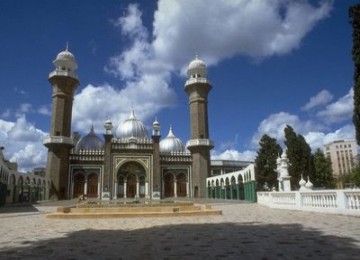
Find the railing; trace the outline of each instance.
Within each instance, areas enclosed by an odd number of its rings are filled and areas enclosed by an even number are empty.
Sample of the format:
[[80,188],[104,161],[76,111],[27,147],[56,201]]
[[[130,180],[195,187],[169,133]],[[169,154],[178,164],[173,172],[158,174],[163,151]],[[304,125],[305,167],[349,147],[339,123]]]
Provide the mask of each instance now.
[[104,159],[104,150],[80,150],[76,153],[71,153],[70,156],[70,160],[75,161],[73,160],[80,161],[103,161]]
[[326,190],[310,191],[276,192],[257,192],[257,199],[259,204],[274,208],[288,209],[297,210],[330,213],[338,214],[359,215],[360,217],[360,188],[355,190]]
[[56,70],[50,73],[49,74],[49,78],[53,77],[54,76],[63,76],[70,77],[74,78],[78,80],[78,76],[73,72],[65,71]]
[[160,154],[160,161],[167,162],[191,162],[192,160],[191,154],[186,152],[170,152],[172,153],[164,154]]
[[212,141],[208,139],[192,139],[188,141],[187,140],[186,147],[197,146],[214,146],[213,141]]
[[198,83],[208,83],[210,82],[206,79],[208,78],[199,77],[197,78],[191,78],[186,81],[185,86],[189,84]]

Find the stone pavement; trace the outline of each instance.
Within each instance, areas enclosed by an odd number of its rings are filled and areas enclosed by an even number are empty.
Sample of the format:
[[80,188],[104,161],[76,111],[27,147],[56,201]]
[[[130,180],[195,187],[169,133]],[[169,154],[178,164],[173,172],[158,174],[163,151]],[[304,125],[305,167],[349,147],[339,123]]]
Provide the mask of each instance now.
[[[0,259],[144,259],[287,259],[360,259],[360,217],[272,209],[255,204],[241,204],[236,202],[212,203],[213,207],[223,211],[223,216],[187,217],[103,219],[80,220],[53,220],[44,218],[46,213],[55,211],[57,205],[71,202],[57,202],[25,207],[12,207],[0,208]],[[207,201],[195,201],[201,203]]]

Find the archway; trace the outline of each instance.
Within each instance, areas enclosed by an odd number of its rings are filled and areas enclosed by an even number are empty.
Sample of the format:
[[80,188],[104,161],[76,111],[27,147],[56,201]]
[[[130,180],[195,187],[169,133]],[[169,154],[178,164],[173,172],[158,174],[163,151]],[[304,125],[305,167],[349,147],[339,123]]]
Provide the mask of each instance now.
[[165,191],[164,192],[164,197],[174,197],[174,177],[172,173],[167,173],[164,178]]
[[146,197],[146,180],[147,182],[145,168],[140,164],[136,162],[127,162],[121,166],[118,172],[117,177],[117,196],[120,197],[133,198],[136,196],[142,197]]
[[177,177],[177,196],[180,197],[186,197],[187,195],[187,179],[185,174],[184,173],[180,173]]
[[127,197],[134,198],[136,194],[136,181],[137,183],[136,176],[132,174],[127,177]]
[[74,177],[74,186],[73,197],[76,198],[85,193],[84,190],[85,178],[84,174],[80,173],[77,173]]
[[95,198],[98,197],[98,175],[94,173],[92,173],[88,176],[87,189],[87,197],[91,198]]

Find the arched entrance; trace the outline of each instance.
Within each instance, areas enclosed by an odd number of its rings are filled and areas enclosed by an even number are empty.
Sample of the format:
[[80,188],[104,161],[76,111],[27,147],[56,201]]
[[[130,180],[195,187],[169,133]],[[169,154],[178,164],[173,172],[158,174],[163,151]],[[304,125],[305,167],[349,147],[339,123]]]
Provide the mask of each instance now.
[[91,198],[95,198],[98,197],[98,175],[94,173],[92,173],[88,176],[87,189],[87,197]]
[[74,186],[73,197],[76,198],[85,193],[84,191],[85,177],[82,173],[77,173],[74,177]]
[[137,179],[136,181],[136,176],[131,174],[127,178],[127,197],[134,198],[136,194],[136,185]]
[[167,173],[164,178],[164,186],[165,184],[164,191],[164,197],[174,197],[174,175],[171,173]]
[[187,188],[187,179],[185,174],[184,173],[180,173],[177,177],[177,196],[180,197],[185,197],[187,196],[186,192]]
[[128,162],[121,166],[118,172],[117,179],[117,197],[129,198],[140,197],[147,197],[147,187],[146,189],[147,183],[146,172],[143,166],[136,162]]

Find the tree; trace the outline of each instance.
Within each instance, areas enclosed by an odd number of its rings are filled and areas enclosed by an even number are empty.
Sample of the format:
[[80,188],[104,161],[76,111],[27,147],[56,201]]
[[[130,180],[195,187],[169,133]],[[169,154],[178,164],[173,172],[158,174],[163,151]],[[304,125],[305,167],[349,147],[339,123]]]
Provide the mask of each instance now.
[[314,157],[315,175],[313,180],[312,181],[315,187],[323,187],[329,189],[331,189],[335,187],[335,181],[334,183],[332,168],[331,161],[329,157],[325,157],[324,153],[319,149],[318,148],[314,154]]
[[287,125],[284,130],[285,136],[285,144],[287,148],[287,154],[289,161],[289,174],[291,177],[291,185],[293,190],[299,188],[299,182],[301,178],[301,174],[305,179],[308,175],[312,181],[314,174],[314,161],[312,157],[311,150],[310,146],[306,142],[303,136],[299,134],[296,134],[291,126]]
[[349,8],[349,14],[350,22],[352,25],[353,31],[352,35],[353,39],[352,58],[354,63],[354,87],[353,85],[354,93],[354,100],[353,121],[356,132],[356,139],[359,146],[360,144],[360,4],[356,4]]
[[259,143],[260,147],[257,153],[257,156],[255,160],[256,173],[256,177],[258,188],[258,190],[263,190],[266,182],[269,188],[276,187],[277,183],[276,162],[277,157],[281,155],[282,151],[281,146],[277,143],[276,139],[272,138],[264,133]]

